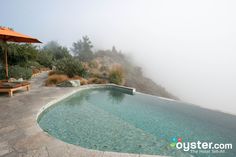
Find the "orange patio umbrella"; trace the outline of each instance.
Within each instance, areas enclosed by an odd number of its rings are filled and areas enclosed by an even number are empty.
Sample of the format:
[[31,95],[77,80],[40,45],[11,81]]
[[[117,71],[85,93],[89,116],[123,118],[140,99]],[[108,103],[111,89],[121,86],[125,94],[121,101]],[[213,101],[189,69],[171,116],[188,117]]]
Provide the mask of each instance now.
[[[34,38],[31,37],[20,33],[16,32],[13,30],[9,28],[4,27],[0,27],[0,41],[5,42],[3,43],[10,42],[17,42],[34,43],[41,43],[38,39]],[[6,80],[8,80],[8,64],[7,55],[8,51],[7,53],[7,48],[5,48],[4,51],[4,58],[5,68]]]

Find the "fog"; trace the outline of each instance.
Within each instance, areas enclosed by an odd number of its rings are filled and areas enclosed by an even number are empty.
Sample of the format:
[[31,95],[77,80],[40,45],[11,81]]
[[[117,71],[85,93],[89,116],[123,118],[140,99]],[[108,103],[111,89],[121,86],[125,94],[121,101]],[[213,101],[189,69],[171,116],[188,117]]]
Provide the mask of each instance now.
[[123,52],[132,56],[137,64],[142,66],[146,75],[153,79],[156,83],[160,84],[183,101],[192,103],[204,107],[229,113],[236,114],[236,24],[236,1],[232,0],[200,0],[196,1],[182,0],[104,0],[95,1],[89,0],[85,1],[79,0],[51,0],[50,2],[46,0],[37,1],[25,0],[17,1],[10,0],[1,2],[0,19],[0,24],[4,26],[8,26],[13,28],[17,31],[34,36],[45,42],[52,40],[57,40],[60,44],[70,47],[73,42],[79,39],[84,35],[88,35],[93,43],[96,49],[106,49],[110,48],[114,45]]

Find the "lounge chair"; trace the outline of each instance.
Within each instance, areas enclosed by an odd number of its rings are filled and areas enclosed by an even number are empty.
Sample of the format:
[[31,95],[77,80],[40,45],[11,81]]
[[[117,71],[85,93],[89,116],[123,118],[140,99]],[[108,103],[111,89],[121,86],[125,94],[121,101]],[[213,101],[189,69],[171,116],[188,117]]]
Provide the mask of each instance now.
[[21,81],[23,82],[0,82],[0,92],[7,92],[11,98],[12,95],[13,97],[13,92],[19,90],[26,89],[28,92],[30,88],[30,83],[26,81]]

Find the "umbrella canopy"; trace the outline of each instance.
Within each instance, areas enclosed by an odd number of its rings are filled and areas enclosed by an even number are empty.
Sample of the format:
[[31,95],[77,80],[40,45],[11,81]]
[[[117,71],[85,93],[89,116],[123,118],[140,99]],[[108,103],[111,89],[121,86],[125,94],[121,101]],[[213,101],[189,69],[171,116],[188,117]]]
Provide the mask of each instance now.
[[[34,43],[41,43],[38,39],[34,38],[31,37],[14,31],[14,30],[4,27],[0,27],[0,41],[7,42],[17,42]],[[6,74],[6,78],[8,81],[8,69],[7,54],[7,50],[5,47],[4,52],[4,58]]]
[[0,27],[0,40],[4,41],[17,42],[35,43],[41,43],[38,39],[34,38],[31,37],[20,33],[16,32],[11,29],[3,27]]

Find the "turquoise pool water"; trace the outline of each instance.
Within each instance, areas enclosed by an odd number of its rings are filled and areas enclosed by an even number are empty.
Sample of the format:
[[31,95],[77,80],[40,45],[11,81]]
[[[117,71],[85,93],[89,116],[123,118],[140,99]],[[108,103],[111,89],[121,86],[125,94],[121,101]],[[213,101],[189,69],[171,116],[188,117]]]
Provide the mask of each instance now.
[[[129,95],[114,89],[88,89],[76,93],[50,107],[39,116],[38,121],[40,127],[51,135],[65,142],[81,146],[86,148],[107,151],[134,153],[163,155],[180,156],[210,156],[235,157],[236,153],[234,146],[236,146],[236,117],[234,116],[201,108],[196,106],[190,105],[183,103],[161,99],[153,96],[137,93],[134,95]],[[233,150],[225,150],[225,153],[196,153],[186,152],[170,146],[176,138],[182,138],[182,142],[201,141],[220,143],[232,143]]]

